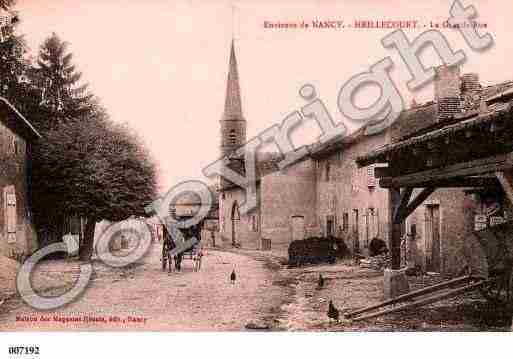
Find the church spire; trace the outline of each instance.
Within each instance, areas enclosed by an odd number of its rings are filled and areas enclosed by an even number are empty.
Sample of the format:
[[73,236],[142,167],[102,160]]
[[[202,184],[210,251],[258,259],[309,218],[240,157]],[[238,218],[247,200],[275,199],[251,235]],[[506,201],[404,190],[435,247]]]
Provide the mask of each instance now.
[[236,57],[234,47],[234,42],[232,39],[229,66],[229,70],[227,80],[227,84],[225,101],[224,116],[224,120],[244,120],[242,112],[241,98],[240,91],[238,70]]
[[240,91],[238,69],[234,46],[234,42],[232,39],[230,54],[227,82],[225,104],[223,116],[220,122],[221,128],[221,154],[224,156],[232,154],[233,151],[245,144],[246,140],[246,122],[242,113],[241,96]]

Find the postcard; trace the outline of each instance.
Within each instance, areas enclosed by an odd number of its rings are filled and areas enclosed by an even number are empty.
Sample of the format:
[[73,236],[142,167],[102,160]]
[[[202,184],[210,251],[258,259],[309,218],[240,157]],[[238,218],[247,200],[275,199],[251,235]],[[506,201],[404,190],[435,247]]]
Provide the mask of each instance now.
[[51,345],[38,335],[54,331],[57,336],[91,334],[90,344],[117,334],[128,357],[140,356],[129,350],[134,333],[205,335],[216,331],[223,339],[240,332],[249,343],[287,333],[300,342],[321,333],[343,339],[351,333],[387,332],[511,332],[513,313],[513,91],[512,2],[469,0],[409,2],[303,0],[259,1],[133,0],[0,0],[0,330],[6,335],[37,335],[7,340],[4,351],[8,358],[45,358]]

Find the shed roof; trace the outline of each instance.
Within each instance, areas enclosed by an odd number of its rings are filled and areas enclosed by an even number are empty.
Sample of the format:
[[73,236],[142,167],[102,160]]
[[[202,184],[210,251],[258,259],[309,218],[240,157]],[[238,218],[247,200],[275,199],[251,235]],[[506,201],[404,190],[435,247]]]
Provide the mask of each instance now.
[[417,144],[434,140],[458,132],[467,130],[481,126],[481,125],[490,124],[504,115],[513,114],[513,100],[512,102],[495,105],[486,112],[479,113],[478,111],[469,112],[456,117],[457,122],[433,130],[429,132],[417,135],[399,142],[385,145],[357,158],[356,161],[360,166],[366,166],[373,163],[386,162],[388,155],[397,151],[406,149]]

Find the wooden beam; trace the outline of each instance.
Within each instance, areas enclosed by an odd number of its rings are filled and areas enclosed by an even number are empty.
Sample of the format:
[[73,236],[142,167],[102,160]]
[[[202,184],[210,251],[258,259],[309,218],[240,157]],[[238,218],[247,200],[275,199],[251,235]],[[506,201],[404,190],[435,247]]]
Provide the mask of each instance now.
[[406,218],[421,204],[436,190],[432,187],[428,187],[423,189],[409,204],[404,210],[403,214],[404,218]]
[[403,186],[408,187],[419,187],[429,181],[458,177],[475,176],[504,170],[513,168],[513,153],[508,153],[485,158],[456,164],[434,169],[414,173],[401,176],[396,176],[394,179]]
[[406,208],[408,205],[411,195],[413,191],[413,188],[409,187],[402,189],[400,197],[399,204],[396,208],[393,217],[393,223],[399,224],[402,223],[405,218],[404,216],[403,218],[403,213]]
[[496,176],[502,187],[508,199],[513,206],[513,175],[511,171],[498,171],[497,173],[496,171]]
[[471,281],[472,277],[468,275],[459,277],[430,286],[422,288],[394,298],[348,313],[343,315],[346,318],[350,318],[363,313],[376,309],[389,305],[399,303],[404,301],[411,300],[416,297],[427,294],[456,285],[460,285],[462,283]]
[[394,215],[396,211],[400,205],[401,199],[401,194],[399,189],[393,188],[389,188],[389,235],[391,258],[391,265],[392,269],[400,269],[401,255],[400,247],[401,237],[401,224],[394,221]]
[[380,316],[396,312],[410,308],[422,306],[426,305],[459,295],[463,293],[472,291],[492,281],[493,280],[483,280],[461,287],[449,290],[450,291],[442,291],[441,293],[423,298],[416,301],[405,304],[400,305],[391,307],[391,308],[376,312],[353,318],[352,321],[358,321],[366,319],[374,318]]
[[[500,182],[494,177],[454,177],[454,178],[431,180],[416,183],[416,187],[422,188],[423,187],[452,188],[477,187],[495,187],[500,186]],[[379,184],[381,188],[389,188],[391,187],[400,188],[411,182],[409,181],[401,181],[400,178],[386,177],[380,179]]]

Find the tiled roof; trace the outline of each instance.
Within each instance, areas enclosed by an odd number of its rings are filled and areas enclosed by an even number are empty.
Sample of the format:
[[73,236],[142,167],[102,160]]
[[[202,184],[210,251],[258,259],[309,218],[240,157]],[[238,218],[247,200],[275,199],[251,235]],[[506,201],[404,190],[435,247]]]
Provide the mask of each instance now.
[[358,157],[356,161],[359,165],[364,166],[378,162],[386,162],[386,157],[389,153],[404,149],[416,144],[437,139],[446,135],[462,131],[477,127],[481,125],[488,124],[493,122],[502,115],[509,114],[513,114],[513,101],[509,103],[497,103],[489,107],[487,112],[481,113],[476,112],[476,111],[458,116],[458,122],[435,129],[427,133],[411,137],[399,142],[385,145],[366,154]]

